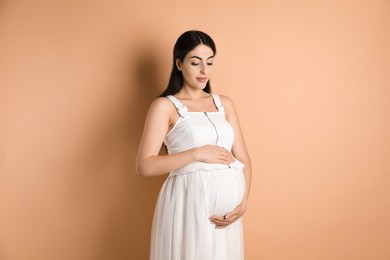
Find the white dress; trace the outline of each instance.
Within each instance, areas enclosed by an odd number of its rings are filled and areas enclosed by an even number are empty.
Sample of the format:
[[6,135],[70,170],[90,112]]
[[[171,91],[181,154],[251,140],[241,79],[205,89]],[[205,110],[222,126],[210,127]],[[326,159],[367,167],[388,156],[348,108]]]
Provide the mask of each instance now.
[[[162,187],[158,199],[153,219],[150,256],[150,260],[240,260],[244,259],[243,235],[241,218],[223,229],[215,229],[215,225],[210,222],[209,217],[213,215],[223,216],[235,208],[242,200],[245,189],[245,182],[243,171],[244,165],[237,160],[229,165],[194,162],[171,172]],[[234,139],[233,129],[226,119],[219,95],[212,94],[218,112],[189,112],[186,106],[173,96],[168,96],[177,109],[180,116],[172,129],[167,135],[164,141],[168,149],[168,153],[172,154],[208,144],[215,144],[231,150]]]

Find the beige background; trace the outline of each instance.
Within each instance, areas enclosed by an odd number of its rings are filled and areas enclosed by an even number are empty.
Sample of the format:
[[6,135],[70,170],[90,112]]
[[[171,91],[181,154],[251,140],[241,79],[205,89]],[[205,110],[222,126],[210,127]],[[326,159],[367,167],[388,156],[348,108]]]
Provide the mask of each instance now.
[[0,84],[1,88],[0,175],[0,260],[102,260],[147,259],[151,220],[158,191],[165,177],[151,178],[136,177],[134,171],[135,155],[149,104],[165,87],[170,72],[172,47],[178,36],[187,29],[203,29],[216,40],[218,51],[212,83],[215,92],[231,96],[236,105],[253,163],[253,185],[245,223],[246,260],[390,260],[390,220],[390,4],[389,0],[359,1],[318,1],[306,0],[284,1],[172,1],[41,1],[0,1]]

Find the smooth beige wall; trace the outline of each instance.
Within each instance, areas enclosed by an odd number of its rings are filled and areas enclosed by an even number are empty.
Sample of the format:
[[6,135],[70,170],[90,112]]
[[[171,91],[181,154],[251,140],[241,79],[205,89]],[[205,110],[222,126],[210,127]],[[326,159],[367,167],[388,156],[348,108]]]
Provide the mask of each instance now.
[[45,1],[0,1],[0,84],[1,88],[0,175],[0,260],[148,260],[149,237],[156,196],[165,177],[143,178],[135,176],[134,163],[137,148],[149,104],[166,86],[171,67],[171,55],[174,42],[181,33],[189,29],[203,29],[216,40],[218,51],[212,83],[214,91],[232,97],[236,105],[253,163],[253,183],[248,211],[244,217],[246,260],[390,260],[390,33],[390,2],[385,0],[363,1],[221,1]]

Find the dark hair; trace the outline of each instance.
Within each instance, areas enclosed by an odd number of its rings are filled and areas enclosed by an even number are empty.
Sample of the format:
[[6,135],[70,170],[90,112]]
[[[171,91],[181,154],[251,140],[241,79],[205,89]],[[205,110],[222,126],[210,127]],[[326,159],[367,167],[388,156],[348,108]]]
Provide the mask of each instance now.
[[[181,71],[179,71],[176,65],[176,60],[178,59],[182,62],[187,54],[189,52],[199,45],[203,44],[211,48],[215,57],[216,53],[216,47],[214,42],[210,36],[203,32],[194,30],[189,30],[191,31],[184,32],[177,40],[174,46],[173,53],[173,65],[168,85],[166,89],[160,96],[163,97],[170,95],[174,95],[180,91],[183,85],[183,76]],[[210,79],[203,90],[204,92],[211,93]]]

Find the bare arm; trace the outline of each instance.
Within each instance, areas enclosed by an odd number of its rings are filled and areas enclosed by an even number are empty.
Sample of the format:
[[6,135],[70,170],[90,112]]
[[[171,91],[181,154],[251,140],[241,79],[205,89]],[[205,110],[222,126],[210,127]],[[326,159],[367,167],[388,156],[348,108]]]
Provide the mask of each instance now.
[[248,152],[246,146],[239,122],[239,119],[232,101],[226,96],[221,96],[221,100],[225,109],[225,113],[228,121],[231,125],[234,131],[235,137],[232,149],[233,156],[246,165],[243,171],[245,180],[245,192],[243,198],[241,202],[235,209],[224,216],[213,216],[209,219],[215,224],[216,224],[216,228],[223,228],[232,223],[242,216],[245,212],[247,207],[247,203],[251,184],[252,170],[251,160]]
[[208,145],[201,147],[188,150],[183,152],[170,155],[159,155],[159,152],[164,139],[171,125],[177,120],[179,116],[171,101],[164,97],[160,97],[153,101],[148,112],[144,128],[144,131],[140,143],[136,161],[136,169],[137,175],[146,176],[155,176],[165,174],[171,171],[182,167],[192,162],[197,161],[228,164],[233,161],[231,154],[226,150],[224,148],[212,145]]
[[246,146],[242,131],[240,125],[238,116],[233,103],[228,97],[222,96],[222,102],[224,102],[225,111],[227,111],[226,116],[227,114],[227,119],[233,128],[235,136],[235,138],[232,149],[233,156],[237,158],[237,159],[245,164],[245,167],[243,171],[245,176],[245,180],[246,188],[242,203],[246,203],[248,199],[251,184],[252,170],[251,160]]

